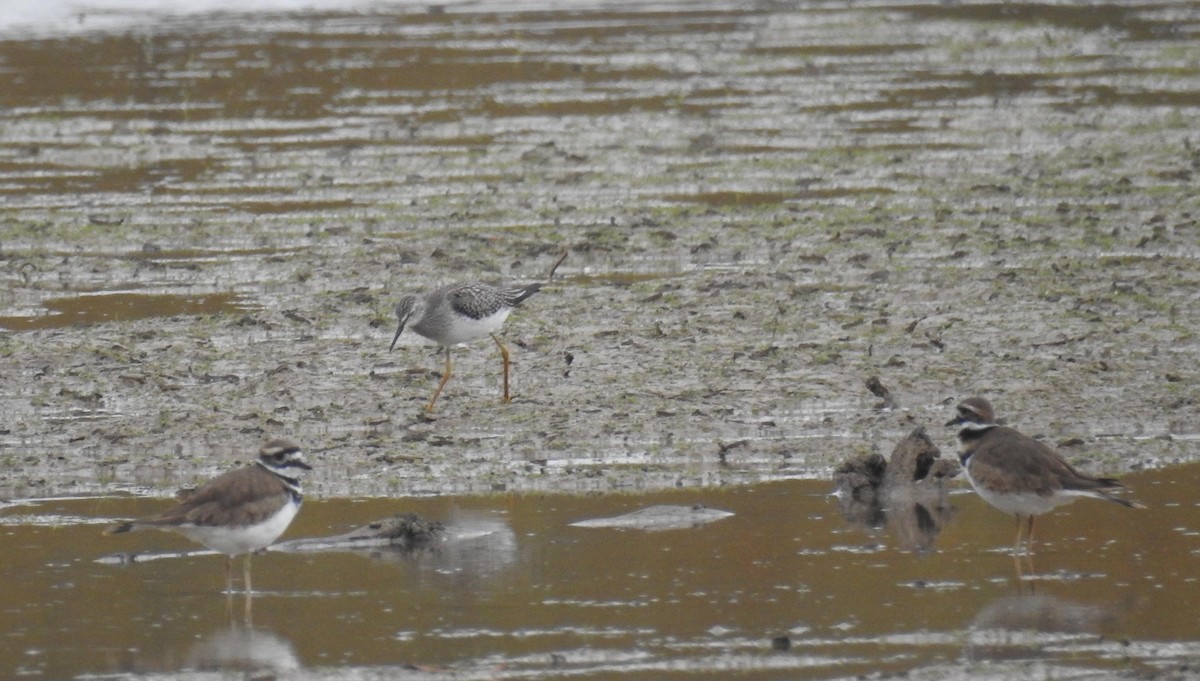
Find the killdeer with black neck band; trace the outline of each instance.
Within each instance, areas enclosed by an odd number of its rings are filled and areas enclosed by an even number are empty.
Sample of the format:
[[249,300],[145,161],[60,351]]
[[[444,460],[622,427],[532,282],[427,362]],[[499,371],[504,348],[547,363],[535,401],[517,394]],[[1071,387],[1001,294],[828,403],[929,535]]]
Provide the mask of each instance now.
[[1115,479],[1090,477],[1077,471],[1049,446],[1014,429],[997,424],[992,405],[982,397],[970,397],[957,406],[957,416],[948,422],[946,426],[959,426],[960,458],[967,478],[980,497],[994,507],[1017,518],[1017,536],[1013,551],[1020,551],[1023,519],[1027,521],[1026,546],[1031,552],[1034,518],[1080,497],[1090,497],[1114,502],[1132,508],[1145,508],[1139,504],[1114,496],[1114,492],[1125,488]]
[[272,544],[288,527],[302,504],[302,491],[300,481],[285,474],[292,469],[312,470],[304,460],[300,446],[290,439],[271,439],[260,448],[257,462],[220,475],[186,496],[180,504],[160,514],[123,523],[108,529],[106,534],[116,534],[144,528],[174,531],[225,556],[226,589],[232,593],[231,571],[233,558],[244,553],[244,588],[247,594],[251,591],[251,554]]

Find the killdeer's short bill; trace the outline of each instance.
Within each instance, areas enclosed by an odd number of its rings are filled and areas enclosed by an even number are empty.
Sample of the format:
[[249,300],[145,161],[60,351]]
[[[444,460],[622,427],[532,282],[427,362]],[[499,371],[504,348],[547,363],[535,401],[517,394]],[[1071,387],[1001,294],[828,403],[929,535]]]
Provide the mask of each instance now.
[[1027,518],[1026,548],[1031,551],[1034,518],[1080,497],[1091,497],[1114,502],[1132,508],[1143,508],[1140,504],[1113,495],[1124,487],[1114,478],[1094,478],[1079,472],[1047,445],[1012,428],[999,425],[996,421],[992,405],[982,397],[970,397],[957,405],[957,416],[948,422],[946,426],[959,426],[960,459],[967,478],[980,497],[994,507],[1017,518],[1017,535],[1014,550],[1020,551],[1022,532],[1022,520]]
[[226,588],[232,592],[231,571],[232,558],[245,553],[244,588],[247,593],[251,592],[250,569],[250,554],[271,545],[287,529],[302,504],[301,482],[286,474],[291,469],[312,470],[304,460],[300,446],[295,441],[280,438],[268,441],[260,449],[258,462],[222,474],[187,495],[180,504],[160,514],[123,523],[107,529],[106,533],[115,534],[146,528],[175,531],[225,556]]

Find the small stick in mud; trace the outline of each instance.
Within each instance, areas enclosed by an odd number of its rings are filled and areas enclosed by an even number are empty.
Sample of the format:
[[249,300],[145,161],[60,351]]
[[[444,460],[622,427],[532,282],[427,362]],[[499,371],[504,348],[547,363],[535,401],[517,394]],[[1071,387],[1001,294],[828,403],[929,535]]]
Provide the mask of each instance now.
[[570,252],[570,248],[568,245],[563,251],[558,259],[550,269],[546,277],[547,282],[552,280],[558,268],[566,259]]

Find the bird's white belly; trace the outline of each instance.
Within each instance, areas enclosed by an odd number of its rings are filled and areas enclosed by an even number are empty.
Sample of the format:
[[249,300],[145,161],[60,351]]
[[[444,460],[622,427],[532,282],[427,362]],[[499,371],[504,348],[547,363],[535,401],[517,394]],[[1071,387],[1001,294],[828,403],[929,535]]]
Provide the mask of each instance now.
[[1058,506],[1074,500],[1074,495],[1066,494],[1062,492],[1052,496],[1044,496],[1034,492],[1012,493],[997,493],[977,483],[970,473],[970,466],[966,466],[964,470],[966,477],[979,496],[986,502],[1001,511],[1013,515],[1026,516],[1043,514]]
[[444,330],[437,339],[442,345],[458,345],[482,338],[499,331],[511,311],[511,308],[502,308],[494,314],[477,319],[461,316],[455,316],[450,324]]
[[176,529],[190,539],[202,544],[215,551],[230,556],[234,556],[259,550],[271,544],[282,535],[297,514],[300,504],[290,501],[262,524],[232,527],[217,526],[181,525]]

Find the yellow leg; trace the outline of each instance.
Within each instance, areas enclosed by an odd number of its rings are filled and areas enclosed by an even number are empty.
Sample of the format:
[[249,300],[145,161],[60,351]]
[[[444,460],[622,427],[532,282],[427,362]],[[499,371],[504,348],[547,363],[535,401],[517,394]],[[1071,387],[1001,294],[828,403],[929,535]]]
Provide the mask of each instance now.
[[501,352],[503,371],[503,391],[502,402],[506,403],[511,402],[509,387],[509,379],[510,357],[509,353],[506,347],[495,334],[491,334],[492,338]]
[[445,350],[446,361],[443,376],[438,386],[425,409],[426,412],[432,413],[434,409],[434,405],[451,376],[452,372],[452,363],[451,359],[450,348],[447,346]]
[[244,582],[244,591],[248,596],[252,590],[251,581],[251,558],[254,553],[248,552],[244,560],[243,572]]
[[225,571],[226,593],[231,594],[233,593],[232,574],[232,557],[225,555]]

